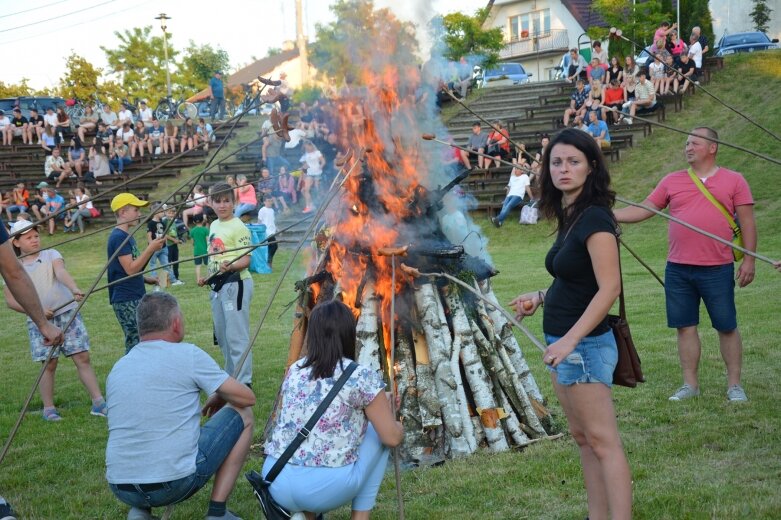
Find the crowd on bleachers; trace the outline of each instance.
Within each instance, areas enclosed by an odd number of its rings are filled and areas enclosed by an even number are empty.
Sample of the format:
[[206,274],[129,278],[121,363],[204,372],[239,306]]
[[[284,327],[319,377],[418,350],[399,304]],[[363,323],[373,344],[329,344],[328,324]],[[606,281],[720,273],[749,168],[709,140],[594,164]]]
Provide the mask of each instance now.
[[[598,39],[591,42],[590,62],[575,47],[563,55],[559,68],[561,77],[575,86],[559,123],[565,127],[574,127],[592,135],[604,151],[611,148],[610,125],[632,124],[634,116],[650,114],[664,106],[660,96],[679,96],[698,84],[702,74],[703,58],[709,49],[707,38],[703,36],[699,27],[694,27],[686,44],[678,33],[677,24],[662,22],[655,31],[652,45],[642,50],[640,56],[648,57],[641,66],[632,54],[625,57],[623,63],[618,55],[611,56]],[[509,209],[519,206],[527,195],[526,204],[533,204],[535,200],[526,190],[535,185],[540,163],[524,150],[513,149],[508,128],[502,121],[495,121],[487,132],[478,121],[473,124],[472,132],[464,146],[470,151],[461,151],[456,155],[466,169],[477,168],[487,170],[500,167],[500,160],[515,163],[506,189],[508,193],[499,216],[492,220],[497,227],[501,225]],[[518,189],[512,185],[517,184],[522,173],[528,174],[528,185]],[[451,81],[447,87],[460,94],[461,90],[457,81]]]

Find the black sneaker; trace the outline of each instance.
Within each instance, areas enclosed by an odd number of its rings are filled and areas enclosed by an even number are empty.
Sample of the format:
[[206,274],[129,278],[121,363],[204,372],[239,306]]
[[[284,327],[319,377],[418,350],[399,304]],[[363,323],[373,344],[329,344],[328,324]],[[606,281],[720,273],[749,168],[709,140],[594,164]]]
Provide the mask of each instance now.
[[0,520],[17,520],[14,512],[9,504],[0,496]]
[[492,217],[491,220],[491,221],[496,228],[500,228],[502,226],[502,222],[497,219],[496,217]]

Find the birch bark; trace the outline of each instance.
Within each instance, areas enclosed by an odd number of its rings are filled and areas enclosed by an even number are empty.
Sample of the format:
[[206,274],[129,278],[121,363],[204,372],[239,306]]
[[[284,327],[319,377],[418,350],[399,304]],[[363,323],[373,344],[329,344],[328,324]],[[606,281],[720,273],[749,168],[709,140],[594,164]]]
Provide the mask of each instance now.
[[367,282],[362,298],[361,312],[356,325],[356,358],[358,363],[379,372],[381,371],[380,356],[380,348],[378,332],[377,298],[374,292],[374,287],[373,282]]
[[457,457],[467,455],[471,453],[470,447],[464,435],[463,420],[457,397],[457,384],[451,368],[449,346],[445,342],[442,329],[442,324],[437,307],[438,297],[431,283],[425,283],[415,287],[415,299],[419,317],[426,337],[434,380],[434,384],[440,403],[443,421],[448,435],[451,456]]
[[475,339],[458,290],[451,287],[447,295],[446,302],[451,315],[453,330],[453,350],[459,350],[464,369],[480,419],[480,423],[484,431],[487,442],[492,451],[505,451],[509,449],[502,427],[496,401],[492,389],[492,382],[484,366],[475,344]]

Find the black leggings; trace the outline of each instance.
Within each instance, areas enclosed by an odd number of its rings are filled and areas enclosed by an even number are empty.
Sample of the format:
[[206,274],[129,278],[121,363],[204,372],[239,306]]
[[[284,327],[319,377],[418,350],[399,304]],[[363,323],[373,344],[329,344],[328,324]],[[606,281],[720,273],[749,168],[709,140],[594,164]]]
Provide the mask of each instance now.
[[[177,262],[179,258],[179,250],[177,244],[168,245],[168,259],[169,263],[173,262]],[[177,263],[172,265],[172,267],[176,280],[179,280],[179,264]]]
[[270,268],[272,266],[273,258],[278,248],[276,237],[273,235],[268,238],[268,258],[267,262]]

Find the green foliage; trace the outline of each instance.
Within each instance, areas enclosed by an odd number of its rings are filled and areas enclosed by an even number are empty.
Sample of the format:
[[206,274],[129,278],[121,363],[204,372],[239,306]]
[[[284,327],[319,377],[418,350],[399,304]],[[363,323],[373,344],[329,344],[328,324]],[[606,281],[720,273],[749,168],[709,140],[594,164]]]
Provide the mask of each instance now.
[[701,29],[701,33],[708,39],[710,51],[712,51],[716,42],[713,27],[713,19],[708,0],[688,0],[681,3],[680,15],[681,17],[681,29],[680,34],[684,41],[688,44],[692,28],[698,25]]
[[756,31],[767,32],[769,26],[770,16],[772,9],[767,4],[767,0],[753,0],[754,7],[750,14]]
[[9,97],[29,96],[35,94],[36,92],[29,84],[29,78],[23,78],[18,84],[7,84],[1,81],[0,82],[0,97],[4,98]]
[[[664,9],[662,3],[657,0],[650,0],[646,2],[633,2],[633,0],[594,0],[593,7],[610,27],[620,28],[625,36],[641,45],[641,48],[633,49],[633,44],[622,40],[611,40],[609,44],[610,54],[623,58],[633,52],[638,53],[646,46],[651,44],[655,31],[663,21],[671,21],[671,12]],[[587,32],[592,39],[604,39],[606,36],[604,28],[591,27]]]
[[499,56],[498,52],[504,47],[503,34],[501,28],[483,29],[482,25],[486,15],[485,8],[476,11],[475,15],[471,16],[457,12],[445,15],[442,19],[442,23],[444,30],[444,41],[446,48],[444,56],[451,61],[458,61],[461,57],[472,56],[482,57],[482,65],[488,69],[497,63]]
[[323,91],[320,86],[313,84],[306,84],[294,91],[293,98],[293,103],[300,103],[302,102],[310,104],[319,99],[323,96]]
[[[154,107],[157,100],[166,95],[166,79],[164,49],[164,42],[162,36],[151,36],[152,26],[141,28],[137,27],[123,32],[115,31],[117,42],[116,48],[101,47],[105,54],[109,65],[110,72],[118,74],[120,78],[119,82],[128,99],[139,98],[147,98]],[[168,57],[174,95],[191,95],[193,92],[185,92],[178,84],[179,79],[175,75],[176,71],[175,58],[179,54],[169,43],[168,50]],[[170,33],[168,38],[170,42]]]
[[65,69],[65,75],[59,81],[59,87],[58,91],[59,95],[65,98],[78,98],[84,101],[89,100],[93,94],[99,92],[99,78],[101,74],[101,69],[95,67],[85,58],[73,52],[66,60]]
[[316,40],[310,50],[310,60],[317,69],[340,84],[343,80],[349,84],[363,84],[362,72],[369,70],[372,62],[407,64],[416,64],[417,41],[414,36],[414,29],[411,24],[399,21],[389,9],[375,9],[372,0],[338,0],[330,7],[336,19],[327,25],[316,24]]
[[282,53],[282,49],[279,47],[269,47],[267,50],[266,57],[272,57]]
[[[216,71],[228,69],[230,63],[228,53],[220,48],[215,49],[209,44],[198,46],[191,39],[188,46],[184,51],[179,68],[179,86],[187,95],[202,90]],[[222,80],[226,82],[228,78],[224,75]]]

